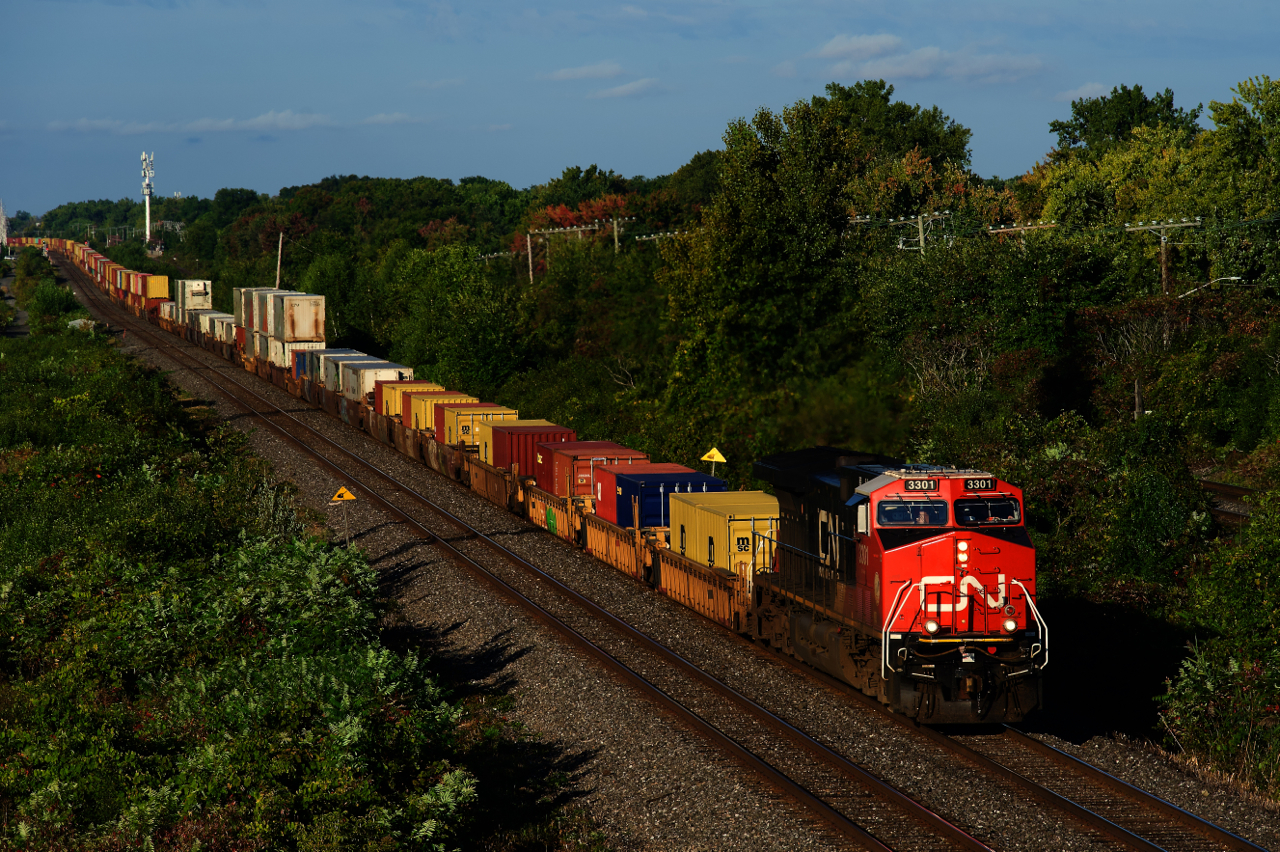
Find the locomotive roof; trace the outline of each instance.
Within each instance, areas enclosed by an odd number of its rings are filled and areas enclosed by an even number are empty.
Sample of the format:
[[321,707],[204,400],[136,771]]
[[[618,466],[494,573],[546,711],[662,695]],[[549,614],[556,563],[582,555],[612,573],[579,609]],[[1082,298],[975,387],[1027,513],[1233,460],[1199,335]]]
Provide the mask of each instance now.
[[856,488],[857,493],[869,496],[878,490],[897,481],[905,479],[936,478],[941,479],[956,479],[968,477],[994,477],[991,473],[975,469],[959,469],[952,467],[925,465],[912,465],[902,468],[885,470],[877,477],[865,482]]

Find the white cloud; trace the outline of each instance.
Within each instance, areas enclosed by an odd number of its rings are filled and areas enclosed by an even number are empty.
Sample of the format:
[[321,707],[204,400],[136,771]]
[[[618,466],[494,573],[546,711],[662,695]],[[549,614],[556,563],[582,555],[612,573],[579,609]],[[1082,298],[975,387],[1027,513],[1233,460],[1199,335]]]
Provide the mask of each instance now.
[[1042,61],[1035,55],[995,54],[977,54],[964,51],[950,52],[934,46],[917,48],[907,53],[885,56],[864,62],[846,61],[835,64],[829,70],[836,78],[882,78],[890,82],[896,79],[920,79],[941,76],[984,83],[1010,82],[1040,71]]
[[1075,89],[1058,93],[1054,98],[1055,101],[1068,102],[1083,98],[1089,98],[1096,97],[1107,94],[1108,91],[1106,86],[1100,83],[1086,83]]
[[[883,78],[890,81],[903,78],[914,78],[918,79],[933,76],[941,70],[945,57],[944,51],[936,47],[923,47],[905,54],[886,57],[861,64],[857,73],[868,78]],[[839,71],[840,76],[850,76],[855,67],[854,63],[844,62],[836,65],[832,71]]]
[[571,68],[564,68],[546,75],[546,79],[558,81],[584,79],[598,79],[615,77],[621,74],[623,69],[617,62],[607,61],[590,65]]
[[362,123],[369,125],[389,125],[400,124],[421,123],[423,119],[414,117],[404,113],[379,113],[364,119]]
[[594,92],[587,96],[594,99],[639,96],[653,90],[659,82],[657,78],[645,78],[611,88]]
[[868,35],[845,35],[841,34],[834,37],[811,55],[821,58],[834,58],[850,60],[864,60],[891,52],[899,48],[902,42],[901,38],[890,34]]
[[775,76],[786,78],[792,78],[797,76],[797,70],[793,62],[785,61],[773,67],[772,72]]
[[51,122],[48,127],[52,131],[102,132],[124,135],[137,135],[145,133],[200,133],[248,130],[257,132],[301,130],[334,124],[327,115],[310,113],[296,113],[290,110],[268,112],[254,118],[241,120],[204,118],[186,122],[141,122],[110,119],[82,119],[72,122]]
[[448,79],[430,80],[422,80],[416,81],[410,84],[411,88],[433,90],[453,87],[465,83],[465,78],[446,78]]

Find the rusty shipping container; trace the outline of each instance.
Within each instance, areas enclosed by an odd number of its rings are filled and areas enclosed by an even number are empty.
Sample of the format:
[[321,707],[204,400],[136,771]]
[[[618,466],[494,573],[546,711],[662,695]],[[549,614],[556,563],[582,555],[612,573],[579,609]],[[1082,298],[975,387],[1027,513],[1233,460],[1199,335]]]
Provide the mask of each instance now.
[[584,496],[594,494],[595,468],[606,465],[643,463],[649,460],[646,453],[628,448],[614,442],[602,441],[576,441],[557,443],[542,449],[535,473],[539,488],[561,497]]
[[272,324],[274,338],[283,342],[312,342],[325,340],[325,301],[323,296],[300,293],[277,293],[272,296],[273,306]]

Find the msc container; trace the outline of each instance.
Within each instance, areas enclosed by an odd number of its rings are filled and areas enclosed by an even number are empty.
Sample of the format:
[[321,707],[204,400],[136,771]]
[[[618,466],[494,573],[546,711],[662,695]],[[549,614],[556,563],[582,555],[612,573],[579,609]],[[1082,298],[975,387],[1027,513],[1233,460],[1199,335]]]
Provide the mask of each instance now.
[[[687,468],[674,471],[666,469],[667,465],[655,465],[653,470],[641,470],[624,466],[612,466],[597,470],[596,510],[599,515],[621,527],[662,528],[669,526],[670,514],[668,502],[671,495],[685,493],[725,492],[728,486],[725,481]],[[640,516],[636,518],[633,509],[633,500],[639,507]]]
[[300,293],[272,294],[272,312],[271,319],[273,336],[278,340],[287,342],[304,341],[325,341],[325,301],[323,296]]
[[296,352],[308,350],[320,349],[324,346],[323,342],[295,341],[281,341],[271,336],[269,340],[269,357],[270,363],[276,366],[292,369],[294,356]]
[[344,362],[342,366],[342,384],[341,391],[348,399],[363,402],[374,392],[376,382],[380,380],[410,380],[414,377],[412,369],[406,366],[384,361],[377,362]]
[[559,443],[552,447],[548,447],[535,471],[539,488],[561,497],[584,496],[594,493],[594,470],[604,465],[642,463],[649,461],[647,454],[609,441],[576,441]]
[[477,442],[482,460],[499,469],[510,470],[524,476],[534,476],[536,472],[536,457],[539,450],[538,445],[544,443],[550,444],[577,441],[575,430],[544,421],[529,420],[485,421],[478,426]]
[[437,436],[440,435],[439,426],[442,418],[445,443],[452,445],[474,445],[476,441],[476,428],[479,423],[487,421],[517,420],[519,411],[489,403],[469,404],[438,405],[436,409],[437,415]]
[[416,390],[425,391],[446,389],[441,385],[425,380],[410,380],[404,381],[382,380],[375,380],[374,386],[375,402],[375,410],[387,416],[401,416],[401,400],[403,391]]
[[322,359],[324,366],[324,384],[329,390],[341,394],[345,375],[344,366],[349,363],[386,364],[385,359],[365,354],[325,356]]
[[436,406],[441,404],[462,403],[476,403],[480,401],[477,397],[450,390],[438,391],[416,392],[411,391],[403,393],[403,398],[408,401],[411,420],[407,425],[419,430],[434,429]]
[[302,374],[314,382],[322,382],[324,372],[322,358],[327,355],[340,355],[361,354],[357,350],[346,348],[324,348],[316,350],[308,350],[303,360]]
[[254,306],[251,321],[251,327],[256,330],[268,335],[272,334],[273,298],[274,294],[294,292],[275,288],[257,289],[253,295]]
[[745,492],[676,493],[669,498],[670,547],[684,556],[712,568],[725,568],[749,580],[756,572],[771,570],[779,513],[779,499],[761,491]]

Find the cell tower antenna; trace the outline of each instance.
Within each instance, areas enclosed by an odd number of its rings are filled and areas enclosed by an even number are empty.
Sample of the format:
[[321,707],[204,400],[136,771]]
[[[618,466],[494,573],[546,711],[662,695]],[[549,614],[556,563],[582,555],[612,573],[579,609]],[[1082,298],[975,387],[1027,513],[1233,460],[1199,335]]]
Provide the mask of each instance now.
[[154,153],[149,155],[143,152],[141,156],[143,181],[142,188],[146,206],[146,228],[144,240],[144,246],[149,242],[151,230],[150,203],[153,192],[153,186],[151,180],[154,176]]

